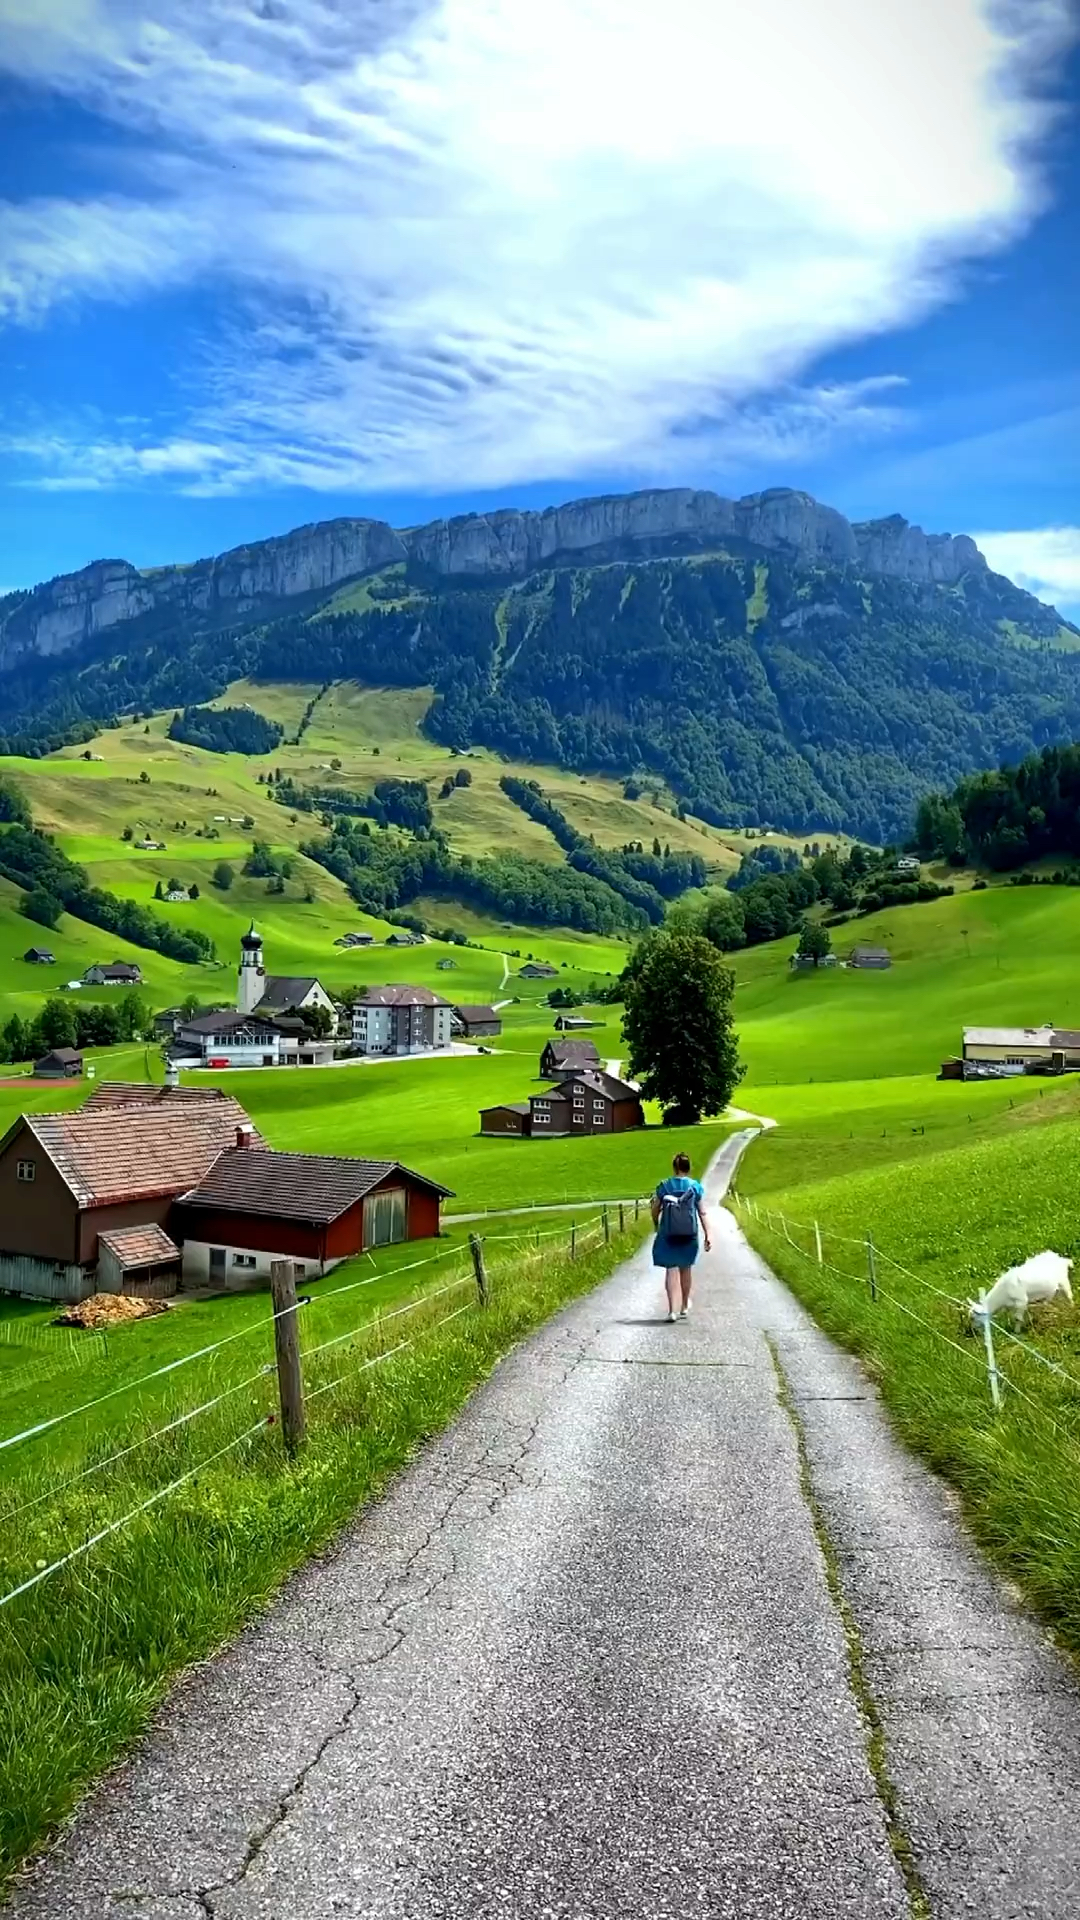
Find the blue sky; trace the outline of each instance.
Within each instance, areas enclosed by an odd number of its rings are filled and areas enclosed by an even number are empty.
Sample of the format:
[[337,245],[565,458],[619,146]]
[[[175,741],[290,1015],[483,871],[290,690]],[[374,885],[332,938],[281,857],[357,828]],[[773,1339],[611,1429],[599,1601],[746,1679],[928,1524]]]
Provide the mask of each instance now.
[[209,553],[316,518],[365,513],[403,524],[445,513],[653,484],[698,484],[737,494],[776,484],[802,486],[857,518],[898,511],[931,529],[974,532],[996,566],[1080,614],[1080,62],[1071,0],[665,0],[319,0],[0,0],[0,590],[25,585],[108,554],[146,565]]

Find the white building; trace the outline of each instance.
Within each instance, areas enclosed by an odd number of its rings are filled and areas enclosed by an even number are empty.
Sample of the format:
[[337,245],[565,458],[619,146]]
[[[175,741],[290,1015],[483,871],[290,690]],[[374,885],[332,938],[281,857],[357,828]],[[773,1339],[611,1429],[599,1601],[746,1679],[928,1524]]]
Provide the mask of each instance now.
[[450,1048],[451,1040],[451,1005],[426,987],[402,984],[368,987],[353,1008],[353,1045],[365,1054],[400,1055]]
[[323,1065],[334,1060],[333,1040],[311,1040],[299,1031],[300,1021],[294,1023],[265,1014],[260,1006],[251,1015],[223,1010],[179,1022],[171,1050],[173,1056],[207,1068],[275,1067],[289,1065]]

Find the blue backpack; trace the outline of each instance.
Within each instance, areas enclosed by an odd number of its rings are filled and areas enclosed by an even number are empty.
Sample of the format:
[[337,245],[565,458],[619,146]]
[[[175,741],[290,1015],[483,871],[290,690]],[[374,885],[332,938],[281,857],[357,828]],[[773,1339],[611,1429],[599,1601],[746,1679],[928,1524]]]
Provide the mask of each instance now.
[[697,1239],[697,1195],[692,1183],[688,1183],[682,1191],[676,1192],[667,1191],[660,1196],[662,1209],[661,1220],[666,1237],[673,1244],[685,1244]]

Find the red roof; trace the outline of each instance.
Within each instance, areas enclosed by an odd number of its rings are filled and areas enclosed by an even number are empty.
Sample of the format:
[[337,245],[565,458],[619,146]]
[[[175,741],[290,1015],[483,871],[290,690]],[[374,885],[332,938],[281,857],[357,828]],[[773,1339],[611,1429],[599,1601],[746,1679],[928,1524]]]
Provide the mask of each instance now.
[[[73,1112],[24,1114],[0,1144],[1,1148],[21,1124],[29,1130],[50,1159],[81,1208],[180,1194],[199,1181],[225,1147],[235,1143],[237,1127],[251,1124],[238,1102],[226,1096],[219,1101],[180,1102],[175,1106],[86,1104]],[[262,1146],[261,1136],[255,1133],[255,1144]]]

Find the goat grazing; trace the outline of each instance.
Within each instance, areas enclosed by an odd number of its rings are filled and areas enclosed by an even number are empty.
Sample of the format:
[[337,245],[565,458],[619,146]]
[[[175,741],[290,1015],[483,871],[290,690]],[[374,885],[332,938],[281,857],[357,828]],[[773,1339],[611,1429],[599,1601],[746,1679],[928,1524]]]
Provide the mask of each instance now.
[[1070,1277],[1071,1260],[1051,1251],[1043,1251],[1001,1274],[988,1291],[984,1291],[978,1301],[968,1301],[970,1320],[975,1324],[994,1314],[1012,1313],[1015,1329],[1024,1324],[1029,1306],[1033,1303],[1049,1301],[1060,1294],[1072,1305]]

